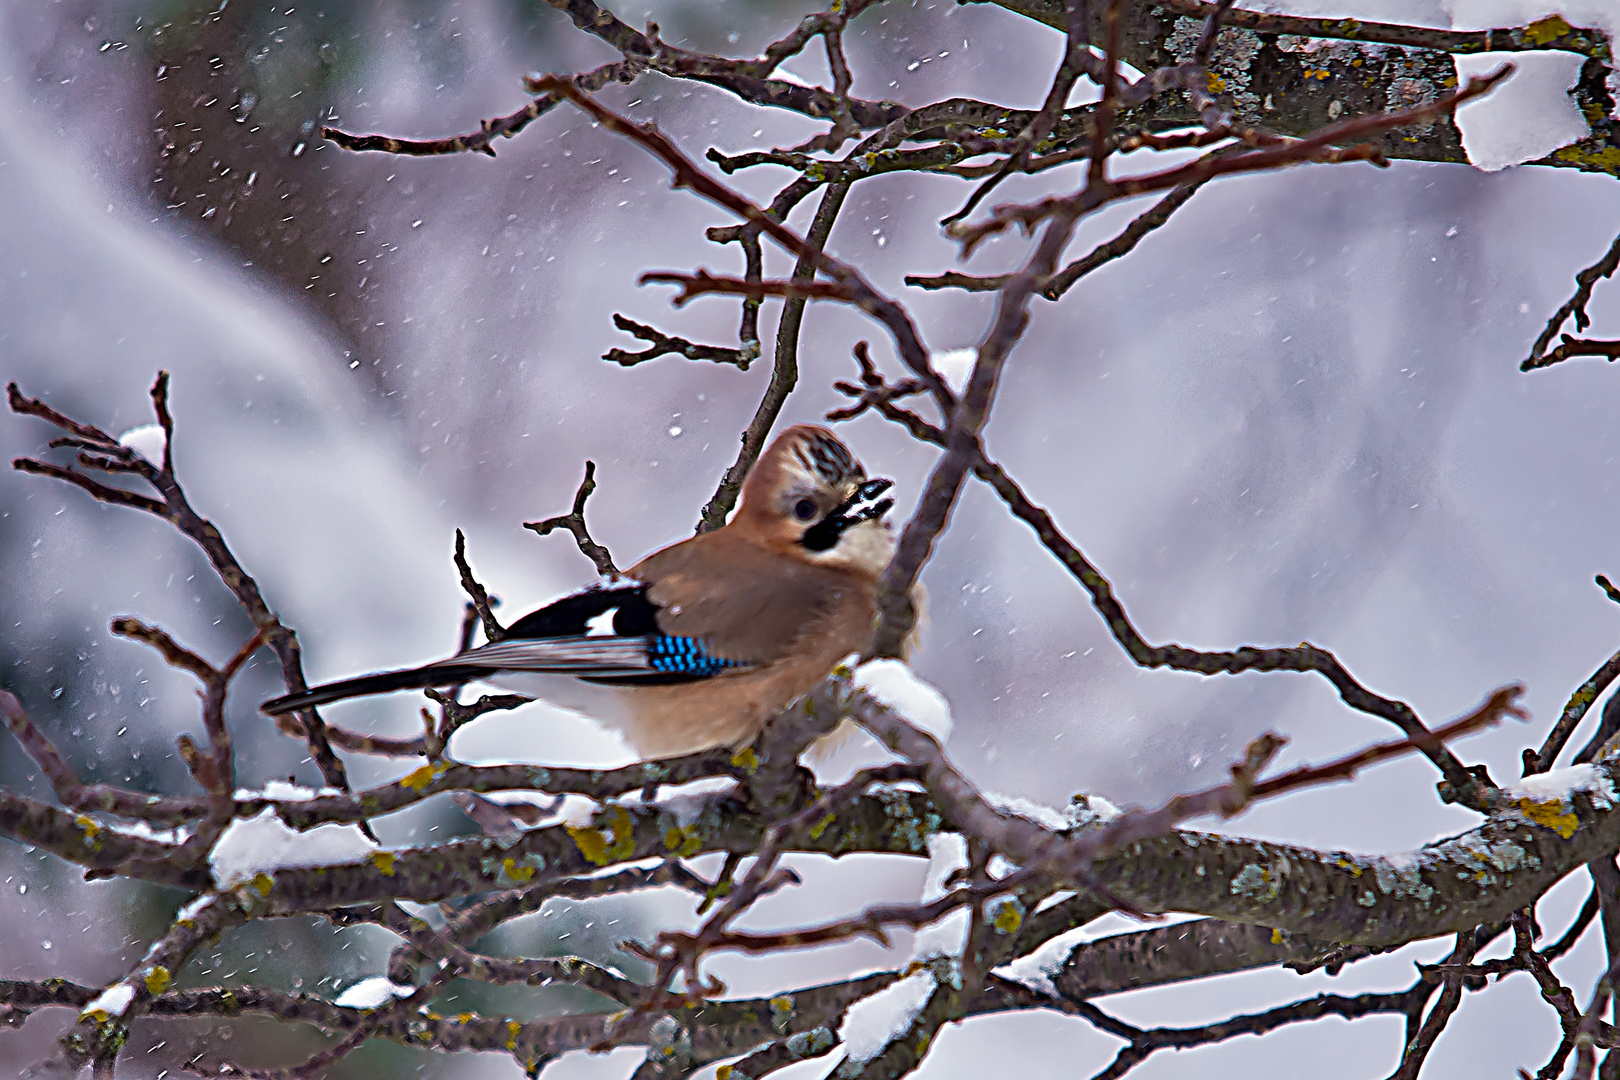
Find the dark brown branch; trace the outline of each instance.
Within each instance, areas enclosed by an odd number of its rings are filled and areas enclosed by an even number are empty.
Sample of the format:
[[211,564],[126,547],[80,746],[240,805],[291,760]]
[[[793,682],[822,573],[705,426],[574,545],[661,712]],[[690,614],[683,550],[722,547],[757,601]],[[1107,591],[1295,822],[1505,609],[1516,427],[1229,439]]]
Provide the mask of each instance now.
[[0,717],[28,755],[35,761],[65,807],[82,812],[101,812],[138,820],[160,827],[178,825],[203,817],[207,809],[200,799],[188,797],[163,797],[127,790],[104,784],[84,784],[63,758],[53,743],[28,719],[17,698],[0,689]]
[[[567,97],[607,129],[638,142],[663,161],[673,171],[672,186],[689,189],[732,212],[800,258],[808,259],[816,269],[850,291],[854,304],[885,325],[892,334],[902,361],[920,378],[930,382],[930,389],[946,404],[954,399],[930,368],[927,349],[904,307],[877,291],[857,270],[811,245],[760,208],[703,172],[660,132],[650,126],[635,123],[605,108],[564,80],[548,76],[537,85]],[[571,8],[584,0],[569,0]]]
[[1598,1043],[1603,1024],[1601,1018],[1603,1010],[1608,1006],[1620,977],[1620,960],[1615,960],[1600,979],[1594,989],[1590,1004],[1577,1025],[1574,1042],[1578,1062],[1572,1074],[1572,1080],[1591,1080],[1596,1065],[1594,1048]]
[[1547,347],[1566,321],[1573,317],[1577,331],[1583,331],[1591,322],[1585,310],[1597,281],[1611,277],[1620,266],[1620,236],[1617,236],[1604,256],[1594,264],[1578,272],[1576,276],[1577,287],[1573,295],[1554,313],[1533,345],[1529,356],[1520,366],[1521,371],[1529,371],[1556,363],[1571,355],[1606,355],[1612,361],[1616,355],[1606,352],[1577,352],[1567,351],[1571,345],[1606,344],[1611,343],[1582,343],[1566,334],[1562,338],[1563,344],[1551,354],[1546,353]]
[[[450,738],[459,728],[488,713],[516,708],[532,702],[534,698],[517,694],[483,695],[474,702],[466,704],[458,702],[455,694],[427,688],[424,694],[441,705],[441,719],[427,748],[427,756],[435,760],[443,756],[443,751]],[[430,715],[424,719],[429,726],[432,720]]]
[[422,737],[408,738],[397,738],[358,733],[335,725],[328,725],[327,732],[331,745],[348,751],[388,757],[405,757],[424,756],[428,750]]
[[[267,630],[268,642],[279,658],[287,690],[294,693],[307,689],[296,635],[270,610],[255,581],[241,566],[212,522],[199,515],[190,504],[174,472],[171,451],[173,424],[167,402],[169,374],[160,370],[150,392],[154,412],[166,435],[162,467],[155,465],[101,429],[69,419],[39,400],[23,396],[15,383],[8,384],[8,403],[13,412],[38,417],[92,446],[103,460],[113,464],[112,472],[137,474],[161,495],[161,501],[110,488],[78,472],[26,458],[13,461],[14,469],[51,476],[76,484],[99,500],[140,509],[167,520],[201,548],[221,580],[237,599],[255,627]],[[297,713],[296,722],[327,785],[347,789],[348,783],[343,764],[332,751],[319,713],[312,709]],[[96,469],[99,463],[80,454],[79,465]]]
[[1616,652],[1574,693],[1546,738],[1537,756],[1535,772],[1545,772],[1551,768],[1562,749],[1590,708],[1605,691],[1620,675],[1620,652]]
[[1620,340],[1579,339],[1567,334],[1563,334],[1559,345],[1532,364],[1528,360],[1521,365],[1521,370],[1527,371],[1542,367],[1546,367],[1576,356],[1601,356],[1612,362],[1620,358]]
[[1599,888],[1595,883],[1593,888],[1576,917],[1562,936],[1552,945],[1541,951],[1543,957],[1550,962],[1566,954],[1583,935],[1599,912],[1600,906]]
[[1602,574],[1598,574],[1594,579],[1596,583],[1604,592],[1609,599],[1620,604],[1620,589],[1613,585],[1607,577]]
[[[826,90],[768,77],[778,64],[801,49],[812,38],[828,29],[838,29],[871,1],[845,5],[843,12],[827,12],[800,22],[801,29],[813,19],[811,31],[790,34],[758,60],[738,60],[689,52],[657,39],[656,28],[649,28],[649,35],[641,34],[590,0],[549,0],[552,6],[565,11],[580,30],[597,37],[624,54],[626,59],[670,77],[689,79],[720,87],[753,104],[786,109],[817,119],[836,119],[844,109],[861,128],[879,127],[905,115],[907,108],[895,102],[840,98]],[[548,76],[525,80],[525,86],[532,93],[550,89]]]
[[[1405,740],[1364,749],[1323,765],[1297,768],[1262,782],[1257,776],[1286,740],[1268,733],[1251,743],[1243,762],[1231,766],[1232,782],[1174,798],[1153,810],[1129,810],[1076,837],[1055,835],[997,812],[947,761],[932,738],[896,720],[885,708],[858,703],[852,715],[888,746],[926,768],[925,782],[957,828],[1024,867],[1008,877],[960,887],[929,903],[874,906],[851,918],[777,933],[749,933],[730,930],[727,924],[779,881],[772,872],[783,845],[798,830],[835,812],[839,804],[885,776],[871,769],[770,830],[746,879],[716,915],[695,934],[664,932],[658,942],[669,951],[648,956],[661,963],[660,987],[679,970],[687,973],[689,985],[701,985],[696,962],[709,951],[722,950],[765,952],[819,945],[865,936],[887,946],[886,927],[901,925],[916,928],[932,924],[952,912],[1013,891],[1045,873],[1090,889],[1088,865],[1141,841],[1165,834],[1186,819],[1213,813],[1229,817],[1248,807],[1253,801],[1351,777],[1369,765],[1481,730],[1508,715],[1525,716],[1515,703],[1520,687],[1497,690],[1475,711],[1416,740]],[[1130,911],[1128,903],[1101,892],[1110,907]]]
[[[380,134],[354,135],[329,126],[322,126],[321,136],[346,150],[358,152],[375,151],[406,156],[435,156],[458,153],[474,152],[497,156],[492,144],[495,137],[512,138],[535,120],[549,112],[561,99],[552,93],[542,93],[512,114],[481,121],[478,131],[460,135],[428,140],[401,139]],[[573,77],[573,81],[584,90],[593,92],[612,82],[631,83],[646,68],[643,63],[627,58]]]
[[699,296],[711,294],[740,295],[754,297],[767,296],[801,300],[812,299],[836,300],[858,305],[859,301],[855,292],[840,283],[822,281],[776,280],[753,281],[710,274],[706,269],[700,268],[694,273],[655,271],[643,273],[638,280],[639,284],[675,284],[682,288],[672,302],[677,308]]
[[505,629],[493,613],[493,603],[485,588],[474,576],[465,555],[465,539],[462,530],[457,527],[455,531],[454,560],[458,572],[460,584],[470,599],[470,604],[483,628],[487,642],[500,641],[505,635]]
[[[187,737],[181,736],[181,753],[199,783],[208,792],[210,805],[209,828],[201,829],[185,846],[200,855],[208,849],[234,815],[236,778],[235,759],[231,737],[224,716],[224,704],[230,683],[246,662],[266,642],[271,627],[261,626],[225,665],[217,669],[195,653],[181,646],[163,630],[127,616],[113,619],[110,630],[115,634],[144,642],[157,650],[169,665],[190,672],[203,684],[201,717],[213,751],[206,760],[196,756]],[[162,414],[166,432],[170,426],[166,412]]]
[[[149,497],[104,485],[80,472],[50,463],[27,458],[17,458],[12,461],[13,468],[21,472],[58,479],[77,486],[99,501],[114,505],[121,505],[163,517],[167,516],[166,509],[162,503]],[[81,455],[81,464],[90,465],[93,459]]]
[[[1461,1000],[1463,991],[1463,977],[1459,974],[1449,974],[1443,977],[1444,984],[1439,998],[1430,1009],[1429,1016],[1417,1024],[1427,993],[1407,1013],[1408,1036],[1400,1064],[1390,1080],[1416,1080],[1430,1050],[1450,1019]],[[1456,945],[1445,963],[1453,965],[1467,964],[1478,948],[1473,932],[1465,931],[1457,934]]]
[[[1153,1028],[1132,1034],[1109,1031],[1131,1040],[1118,1052],[1113,1062],[1094,1076],[1093,1080],[1116,1080],[1161,1049],[1181,1049],[1215,1044],[1240,1035],[1261,1035],[1288,1025],[1333,1016],[1351,1020],[1374,1015],[1409,1012],[1415,999],[1427,997],[1432,991],[1421,982],[1408,990],[1382,993],[1367,993],[1352,997],[1327,993],[1257,1013],[1239,1015],[1211,1024],[1187,1028]],[[1108,1029],[1094,1020],[1100,1028]]]
[[[1395,723],[1410,739],[1421,740],[1427,730],[1408,704],[1379,696],[1360,684],[1331,652],[1310,644],[1281,648],[1241,647],[1233,651],[1212,652],[1189,649],[1177,644],[1150,645],[1141,637],[1102,573],[1058,530],[1049,512],[1031,501],[1016,482],[1001,467],[985,457],[980,448],[973,466],[975,475],[994,489],[1014,515],[1031,527],[1043,545],[1085,588],[1112,635],[1140,667],[1162,667],[1208,675],[1261,671],[1316,672],[1332,683],[1348,706]],[[1480,810],[1487,804],[1482,786],[1489,780],[1466,769],[1445,746],[1424,750],[1446,778],[1443,796]],[[916,438],[942,445],[944,435],[937,427],[870,392],[860,400],[872,399],[872,406],[885,415],[907,425]]]
[[185,917],[178,919],[148,951],[135,969],[112,985],[124,991],[123,1009],[114,1014],[86,1005],[74,1025],[59,1039],[61,1057],[74,1068],[108,1057],[115,1057],[128,1035],[129,1022],[145,1010],[171,983],[193,952],[227,928],[245,921],[247,914],[239,903],[225,894],[212,893],[187,906]]
[[666,335],[651,326],[635,322],[615,312],[612,319],[616,327],[650,343],[649,347],[639,352],[632,352],[617,348],[610,349],[602,358],[625,367],[631,367],[667,354],[676,354],[691,360],[703,360],[732,365],[746,371],[759,354],[758,340],[736,348],[693,343],[683,338]]
[[1449,115],[1460,105],[1486,93],[1515,70],[1510,63],[1487,75],[1470,78],[1466,84],[1429,102],[1401,110],[1363,115],[1323,126],[1304,138],[1283,140],[1263,148],[1235,154],[1204,157],[1192,163],[1154,173],[1109,181],[1106,185],[1089,186],[1075,195],[1049,198],[1034,204],[1001,206],[983,223],[952,230],[967,255],[982,241],[1015,225],[1028,229],[1048,218],[1090,212],[1105,203],[1219,176],[1270,170],[1307,162],[1334,163],[1357,161],[1386,164],[1383,149],[1368,142],[1344,147],[1338,145]]
[[605,577],[617,576],[620,572],[613,561],[610,551],[592,538],[584,519],[585,503],[596,487],[594,462],[586,460],[583,480],[575,495],[572,508],[568,514],[551,517],[542,521],[525,523],[524,527],[544,537],[559,528],[565,529],[572,534],[580,551],[594,564],[599,574]]
[[1620,730],[1620,695],[1611,695],[1602,712],[1599,726],[1587,743],[1574,757],[1573,764],[1585,764],[1593,761],[1610,746],[1611,741]]
[[[1179,186],[1137,217],[1116,237],[1099,245],[1085,256],[1072,262],[1049,279],[1040,283],[1036,294],[1047,300],[1057,300],[1081,278],[1104,265],[1129,253],[1145,236],[1166,224],[1174,212],[1191,199],[1207,179]],[[1009,275],[978,276],[949,271],[935,276],[907,275],[905,284],[927,289],[960,288],[969,291],[993,291],[1001,288],[1009,280]]]
[[[1507,52],[1555,49],[1603,59],[1609,55],[1609,45],[1603,31],[1570,27],[1561,21],[1541,20],[1530,28],[1501,28],[1482,30],[1457,30],[1349,19],[1306,17],[1236,8],[1228,10],[1222,17],[1223,25],[1263,33],[1400,46],[1467,55],[1488,52]],[[1216,6],[1203,0],[1147,0],[1152,7],[1188,17],[1206,18]],[[1026,13],[1061,29],[1058,3],[1032,4]]]
[[[698,532],[710,531],[723,525],[740,495],[743,482],[764,447],[767,438],[798,379],[798,346],[806,302],[803,296],[789,296],[779,319],[773,368],[767,388],[749,424],[741,436],[742,445],[737,460],[727,469],[716,491],[701,512]],[[816,250],[823,250],[850,188],[847,182],[829,185],[806,235],[806,243]],[[740,242],[753,244],[746,282],[763,284],[758,262],[759,248],[757,237],[743,236]],[[811,259],[800,256],[790,283],[807,284],[813,280],[816,271]],[[758,305],[759,296],[749,296],[743,303]]]
[[1529,910],[1516,912],[1511,920],[1515,937],[1514,959],[1522,962],[1526,971],[1535,979],[1540,989],[1542,998],[1557,1012],[1564,1035],[1553,1056],[1538,1074],[1539,1080],[1551,1080],[1561,1074],[1569,1053],[1573,1048],[1575,1032],[1582,1018],[1572,992],[1562,985],[1546,960],[1533,948],[1531,918]]

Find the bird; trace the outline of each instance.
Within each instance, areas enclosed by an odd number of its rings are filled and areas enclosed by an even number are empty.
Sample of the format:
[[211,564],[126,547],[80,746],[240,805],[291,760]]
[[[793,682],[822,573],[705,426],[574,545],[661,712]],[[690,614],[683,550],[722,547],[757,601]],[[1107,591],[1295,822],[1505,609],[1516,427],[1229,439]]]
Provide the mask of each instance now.
[[517,619],[499,639],[429,664],[341,680],[265,701],[261,711],[276,716],[360,696],[481,681],[535,696],[592,718],[620,735],[634,752],[647,759],[751,743],[769,719],[815,686],[843,659],[868,647],[875,624],[878,581],[895,549],[890,478],[868,479],[864,467],[832,430],[811,423],[789,426],[764,450],[744,480],[739,506],[724,526],[661,548],[616,578],[607,578]]

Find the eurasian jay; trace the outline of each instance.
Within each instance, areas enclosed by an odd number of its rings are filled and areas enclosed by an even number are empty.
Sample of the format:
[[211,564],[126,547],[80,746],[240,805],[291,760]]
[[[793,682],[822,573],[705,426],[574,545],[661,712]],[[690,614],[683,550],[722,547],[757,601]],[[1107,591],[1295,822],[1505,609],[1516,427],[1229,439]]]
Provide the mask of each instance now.
[[862,465],[828,428],[795,424],[771,442],[745,480],[740,506],[728,524],[652,553],[619,578],[599,583],[522,617],[497,641],[424,666],[348,679],[266,701],[262,711],[275,715],[382,692],[488,681],[582,713],[615,730],[643,757],[662,757],[752,741],[768,719],[815,686],[843,658],[867,647],[874,627],[876,585],[895,547],[892,529],[883,516],[893,507],[888,479],[867,479]]

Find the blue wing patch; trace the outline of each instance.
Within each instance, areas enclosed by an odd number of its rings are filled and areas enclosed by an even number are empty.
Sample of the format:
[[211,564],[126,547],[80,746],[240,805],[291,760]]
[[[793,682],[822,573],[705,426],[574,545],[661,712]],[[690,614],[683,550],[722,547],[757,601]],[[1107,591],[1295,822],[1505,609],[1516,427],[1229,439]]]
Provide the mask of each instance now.
[[747,666],[744,662],[721,657],[710,653],[703,639],[687,636],[657,635],[648,640],[649,664],[653,669],[662,673],[692,677],[703,677],[718,674],[727,668]]

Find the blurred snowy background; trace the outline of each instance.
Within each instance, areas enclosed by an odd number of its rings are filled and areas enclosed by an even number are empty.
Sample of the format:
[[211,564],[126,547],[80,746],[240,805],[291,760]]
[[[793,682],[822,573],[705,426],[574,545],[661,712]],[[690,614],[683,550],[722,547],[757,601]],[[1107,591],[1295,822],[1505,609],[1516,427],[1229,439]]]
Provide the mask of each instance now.
[[[587,456],[599,464],[590,524],[623,564],[690,531],[769,375],[667,358],[627,371],[597,358],[617,344],[613,312],[701,341],[733,341],[736,303],[709,299],[674,312],[666,290],[636,288],[642,269],[735,266],[702,232],[727,218],[667,184],[664,167],[561,107],[489,158],[410,159],[344,153],[308,137],[319,122],[406,136],[448,135],[521,105],[523,72],[584,70],[611,55],[535,0],[297,4],[68,0],[0,9],[0,378],[116,433],[146,423],[155,370],[172,370],[180,478],[301,638],[312,680],[422,660],[453,647],[462,603],[450,557],[453,528],[465,529],[475,571],[516,612],[588,580],[592,569],[564,538],[536,539],[520,523],[566,510]],[[1165,229],[1053,305],[1038,301],[987,436],[992,451],[1110,576],[1145,637],[1210,648],[1314,642],[1333,649],[1362,681],[1438,722],[1509,680],[1524,680],[1536,724],[1471,739],[1462,755],[1510,778],[1571,693],[1620,643],[1620,612],[1591,582],[1620,571],[1615,512],[1620,372],[1590,359],[1520,375],[1530,340],[1620,228],[1615,181],[1568,171],[1403,164],[1312,168],[1211,184]],[[985,490],[971,487],[925,579],[931,612],[917,669],[954,703],[953,757],[987,788],[1060,803],[1079,790],[1134,804],[1217,780],[1248,738],[1268,727],[1290,735],[1289,760],[1322,759],[1393,732],[1343,707],[1322,679],[1278,675],[1214,679],[1133,669],[1074,584]],[[173,737],[199,727],[189,681],[106,629],[112,615],[134,613],[218,659],[246,638],[246,622],[198,553],[163,524],[7,470],[0,473],[0,678],[87,777],[186,792]],[[1033,108],[1059,55],[1060,36],[1002,9],[937,1],[881,6],[846,35],[859,94],[919,104],[956,93]],[[181,898],[120,881],[87,884],[46,855],[0,844],[0,976],[108,981],[132,964]],[[908,303],[934,350],[975,343],[991,306],[987,297],[903,289],[901,276],[952,267],[956,251],[933,224],[967,193],[960,180],[899,174],[857,185],[830,245]],[[1250,813],[1229,829],[1323,846],[1391,852],[1470,826],[1474,815],[1437,803],[1431,766],[1417,758]],[[1320,1022],[1148,1063],[1136,1076],[1277,1074],[1306,1059],[1319,1077],[1384,1076],[1398,1060],[1399,1022]],[[193,965],[192,980],[335,990],[379,970],[387,937],[308,924],[238,933]],[[1271,972],[1121,996],[1109,1005],[1133,1023],[1194,1023],[1329,989],[1395,988],[1447,949],[1437,941],[1356,965],[1337,978]],[[1102,1067],[1117,1044],[1078,1021],[1035,1014],[950,1028],[921,1075],[975,1077],[1015,1067],[1026,1077],[1072,1077]],[[1466,1001],[1431,1059],[1430,1076],[1539,1067],[1556,1041],[1555,1017],[1521,975]],[[606,99],[661,126],[692,154],[797,143],[817,128],[704,88],[649,78]],[[479,721],[452,746],[459,757],[613,762],[625,751],[581,721],[536,706]],[[653,5],[666,39],[703,50],[747,54],[789,29],[812,4],[731,0]],[[546,911],[512,947],[600,956],[641,929],[690,917],[679,897]],[[887,338],[852,311],[811,309],[787,423],[833,408],[854,340]],[[922,866],[846,859],[766,911],[780,921],[916,890]],[[231,710],[244,783],[318,774],[253,708],[278,685],[263,659],[240,681]],[[866,944],[781,962],[719,964],[734,993],[784,987],[905,961]],[[870,416],[843,433],[874,472],[897,477],[905,511],[934,455]],[[1528,6],[1352,1],[1298,12],[1496,26],[1542,13]],[[372,1045],[330,1075],[518,1076],[506,1058],[438,1059]],[[146,1023],[120,1062],[120,1076],[158,1076],[204,1029]],[[0,1072],[35,1061],[71,1016],[57,1009],[0,1035]],[[336,723],[395,734],[414,729],[415,703],[394,697],[331,710]],[[393,844],[469,829],[453,809],[439,806],[378,829]],[[316,1043],[259,1023],[216,1030],[290,1063]],[[565,1058],[547,1076],[628,1076],[636,1054]],[[1596,930],[1557,969],[1583,995],[1601,966]],[[45,425],[1,414],[5,458],[41,451]],[[1555,889],[1541,916],[1556,933],[1585,895],[1584,875]],[[44,794],[16,745],[0,739],[0,782]],[[1142,207],[1130,204],[1088,222],[1074,252],[1111,235]],[[1620,286],[1599,287],[1591,309],[1599,336],[1616,333]],[[968,268],[988,272],[1015,264],[1024,241],[987,243]],[[350,758],[356,784],[394,776],[397,764]],[[735,178],[762,196],[786,179],[779,169]],[[1005,184],[1001,199],[1045,190],[1051,175]],[[1556,101],[1521,113],[1531,129],[1555,125]],[[818,81],[819,58],[787,66]]]

